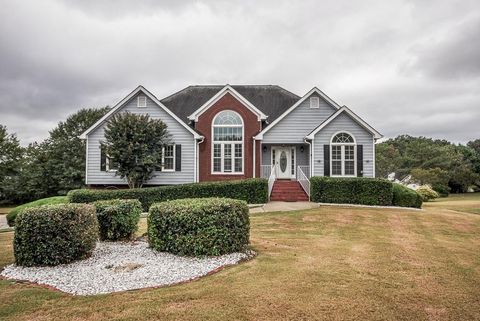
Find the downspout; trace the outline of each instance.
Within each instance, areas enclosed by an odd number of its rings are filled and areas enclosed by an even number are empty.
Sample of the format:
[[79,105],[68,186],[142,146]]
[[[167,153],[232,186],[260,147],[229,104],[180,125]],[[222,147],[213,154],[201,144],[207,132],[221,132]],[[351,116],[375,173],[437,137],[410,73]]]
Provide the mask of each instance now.
[[200,140],[195,144],[196,149],[195,154],[196,159],[195,172],[195,182],[199,182],[199,144],[203,143],[205,138],[202,136]]
[[253,138],[253,178],[257,177],[256,176],[256,166],[255,168],[256,162],[256,141],[254,137]]
[[310,179],[313,175],[312,176],[313,171],[313,151],[312,146],[313,146],[311,142],[310,143],[306,137],[305,136],[304,141],[305,143],[309,145],[310,161],[309,172]]

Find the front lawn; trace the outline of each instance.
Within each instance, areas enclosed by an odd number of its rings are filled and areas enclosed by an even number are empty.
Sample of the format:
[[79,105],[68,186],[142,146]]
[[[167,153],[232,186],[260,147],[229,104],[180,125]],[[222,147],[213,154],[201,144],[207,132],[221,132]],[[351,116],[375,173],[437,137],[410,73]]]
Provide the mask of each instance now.
[[[0,319],[17,320],[145,320],[150,319],[173,320],[480,320],[480,215],[458,212],[460,208],[480,207],[480,199],[459,200],[455,198],[425,204],[426,211],[387,209],[323,207],[304,211],[254,214],[251,218],[251,241],[258,254],[255,259],[189,283],[168,287],[89,297],[72,296],[37,286],[4,280],[0,280]],[[0,233],[0,267],[13,262],[11,242],[14,233]],[[146,230],[145,220],[141,219],[139,235]],[[450,202],[455,202],[455,211],[450,210]]]

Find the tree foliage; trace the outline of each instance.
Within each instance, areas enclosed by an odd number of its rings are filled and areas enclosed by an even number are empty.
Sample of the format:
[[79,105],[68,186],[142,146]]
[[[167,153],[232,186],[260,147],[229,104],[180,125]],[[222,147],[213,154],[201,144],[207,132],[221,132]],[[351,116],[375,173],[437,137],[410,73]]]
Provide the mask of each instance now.
[[403,135],[390,139],[376,146],[376,158],[377,176],[385,177],[390,173],[395,172],[397,179],[402,179],[408,175],[412,175],[412,178],[422,184],[430,184],[435,190],[444,192],[450,190],[454,192],[466,192],[468,188],[474,185],[480,185],[480,153],[476,148],[480,148],[480,140],[470,142],[466,145],[456,145],[445,140],[436,140],[424,137],[414,137],[407,135]]
[[23,153],[23,149],[20,145],[19,141],[15,134],[8,134],[6,126],[0,125],[0,200],[5,199],[7,196],[8,191],[5,188],[5,184],[14,177],[18,175],[21,169],[16,165],[21,161]]
[[152,177],[154,171],[161,164],[162,154],[162,149],[169,141],[169,135],[167,129],[167,125],[162,121],[158,119],[152,119],[147,115],[140,115],[126,112],[115,115],[108,123],[105,129],[105,140],[102,144],[102,148],[108,156],[116,165],[117,173],[122,178],[126,178],[128,184],[130,188],[135,188],[142,187],[144,183]]
[[[13,203],[23,203],[42,198],[58,195],[65,195],[69,190],[79,188],[84,185],[85,173],[85,157],[86,149],[85,142],[77,137],[92,125],[108,111],[110,107],[83,109],[70,116],[66,120],[59,123],[50,133],[49,137],[41,143],[33,143],[24,148],[16,148],[15,157],[11,157],[10,174],[1,173],[0,181],[2,181],[0,193],[0,202]],[[19,147],[18,141],[14,135],[10,135],[11,145],[14,140]],[[0,137],[2,137],[2,131],[0,129]]]

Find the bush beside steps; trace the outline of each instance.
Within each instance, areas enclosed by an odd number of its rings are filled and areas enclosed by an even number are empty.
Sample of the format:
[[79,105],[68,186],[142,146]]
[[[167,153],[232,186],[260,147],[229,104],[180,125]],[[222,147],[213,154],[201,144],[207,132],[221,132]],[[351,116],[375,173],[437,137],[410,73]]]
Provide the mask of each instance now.
[[243,200],[250,204],[262,204],[268,202],[268,180],[259,178],[253,178],[249,179],[215,182],[196,183],[168,186],[154,187],[131,189],[107,190],[84,189],[69,191],[68,196],[71,203],[91,203],[98,200],[119,199],[137,199],[141,202],[144,211],[148,211],[151,205],[158,202],[180,199],[195,198],[222,197]]
[[96,209],[96,213],[99,225],[100,239],[112,241],[125,240],[130,239],[138,229],[138,225],[142,208],[141,203],[137,200],[120,200],[110,200],[98,201],[93,203]]
[[94,206],[86,204],[61,204],[59,205],[46,205],[22,210],[18,215],[15,222],[14,250],[15,264],[23,266],[50,266],[69,263],[78,260],[90,257],[95,247],[98,236],[98,225]]
[[214,256],[241,251],[245,250],[249,242],[249,232],[250,228],[249,213],[247,203],[239,200],[219,198],[205,198],[201,199],[185,199],[165,202],[154,204],[150,209],[148,217],[148,236],[150,247],[159,251],[188,256]]

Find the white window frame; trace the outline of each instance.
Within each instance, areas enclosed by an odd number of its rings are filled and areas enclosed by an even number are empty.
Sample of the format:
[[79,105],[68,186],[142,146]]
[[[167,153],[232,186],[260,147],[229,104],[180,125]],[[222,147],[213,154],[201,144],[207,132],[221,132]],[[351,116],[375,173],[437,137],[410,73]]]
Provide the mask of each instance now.
[[311,96],[309,102],[310,100],[310,108],[315,109],[321,108],[320,107],[320,98],[317,96]]
[[[243,118],[236,111],[226,109],[221,111],[216,114],[212,121],[211,130],[211,175],[243,175],[245,170],[245,143],[244,145],[245,138],[244,131],[245,131]],[[220,127],[241,127],[242,140],[238,141],[214,141],[214,129]],[[228,112],[227,111],[235,114],[240,118],[242,125],[214,125],[215,119],[223,112]],[[235,172],[235,144],[241,144],[242,148],[242,172]],[[225,145],[231,145],[231,164],[232,172],[224,172],[224,153]],[[221,171],[214,171],[214,148],[215,144],[221,145]]]
[[139,95],[137,98],[137,107],[139,108],[143,108],[147,107],[147,97],[144,95]]
[[107,153],[106,157],[105,162],[106,160],[105,168],[106,172],[117,172],[118,170],[118,168],[110,168],[110,165],[111,159]]
[[[340,131],[332,135],[330,142],[330,177],[357,177],[357,155],[356,140],[354,135],[349,132],[345,131]],[[345,146],[353,146],[354,156],[354,175],[345,175]],[[333,146],[341,146],[341,159],[340,157],[341,165],[341,175],[333,174]],[[333,140],[337,135],[342,133],[347,134],[351,136],[354,142],[352,143],[334,143]]]
[[165,169],[165,146],[163,147],[162,148],[162,156],[161,163],[162,161],[161,171],[164,172],[175,172],[176,166],[176,145],[174,144],[170,144],[166,146],[171,146],[172,146],[173,152],[173,168],[171,169]]

